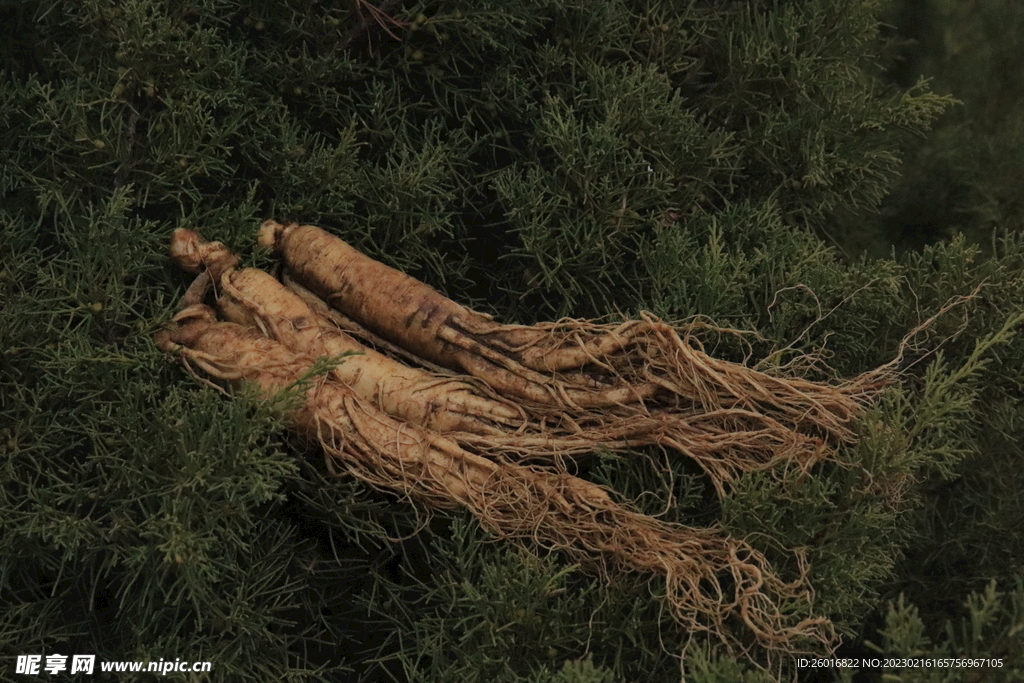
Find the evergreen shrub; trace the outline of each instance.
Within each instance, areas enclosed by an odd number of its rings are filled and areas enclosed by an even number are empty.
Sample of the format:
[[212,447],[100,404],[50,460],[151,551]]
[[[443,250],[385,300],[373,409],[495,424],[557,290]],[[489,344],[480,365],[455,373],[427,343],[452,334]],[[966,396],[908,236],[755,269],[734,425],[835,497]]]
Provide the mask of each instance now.
[[0,666],[12,679],[17,654],[96,654],[99,661],[186,658],[212,661],[208,681],[481,681],[589,683],[620,681],[882,680],[879,669],[815,671],[681,633],[661,607],[658,582],[635,574],[602,582],[559,558],[493,543],[465,513],[425,515],[394,497],[325,474],[321,457],[283,432],[277,404],[226,398],[196,383],[151,343],[189,282],[165,255],[172,229],[193,226],[264,266],[271,261],[253,247],[255,227],[269,216],[322,225],[371,255],[509,323],[651,312],[672,320],[697,316],[751,335],[705,335],[705,348],[716,356],[775,369],[810,353],[828,361],[804,370],[817,381],[848,377],[895,359],[908,332],[927,322],[902,352],[901,376],[857,422],[860,441],[805,477],[747,476],[721,501],[692,463],[651,452],[595,456],[584,473],[670,522],[720,527],[770,555],[780,570],[796,577],[795,552],[807,560],[816,602],[787,606],[829,616],[844,640],[839,655],[968,655],[1004,658],[1000,670],[887,670],[888,680],[1022,680],[1024,342],[1016,333],[1024,308],[1024,239],[1007,228],[981,248],[959,236],[895,257],[844,256],[835,247],[897,187],[900,160],[952,101],[914,78],[899,87],[881,77],[883,0],[434,0],[341,4],[317,0],[4,0],[0,111]]

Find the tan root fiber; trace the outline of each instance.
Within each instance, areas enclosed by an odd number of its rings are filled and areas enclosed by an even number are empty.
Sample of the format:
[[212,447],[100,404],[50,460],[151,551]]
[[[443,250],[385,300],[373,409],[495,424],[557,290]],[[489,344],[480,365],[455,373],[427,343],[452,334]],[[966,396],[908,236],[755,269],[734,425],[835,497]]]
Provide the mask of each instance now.
[[739,648],[749,639],[733,628],[742,623],[755,641],[773,652],[792,652],[813,642],[831,644],[835,636],[824,618],[797,620],[779,610],[782,601],[809,599],[810,591],[803,576],[794,583],[781,582],[762,555],[743,541],[729,538],[712,529],[695,529],[661,522],[616,503],[604,489],[568,474],[492,460],[467,452],[450,439],[385,414],[330,375],[308,377],[316,357],[291,351],[256,327],[217,321],[214,309],[200,303],[210,274],[203,273],[187,294],[173,328],[159,332],[155,342],[164,351],[178,356],[188,367],[234,387],[251,382],[268,398],[288,389],[300,392],[298,404],[286,416],[298,433],[321,444],[333,467],[432,508],[466,507],[497,538],[533,542],[562,552],[602,575],[614,571],[639,572],[664,576],[670,613],[684,628],[707,632]]

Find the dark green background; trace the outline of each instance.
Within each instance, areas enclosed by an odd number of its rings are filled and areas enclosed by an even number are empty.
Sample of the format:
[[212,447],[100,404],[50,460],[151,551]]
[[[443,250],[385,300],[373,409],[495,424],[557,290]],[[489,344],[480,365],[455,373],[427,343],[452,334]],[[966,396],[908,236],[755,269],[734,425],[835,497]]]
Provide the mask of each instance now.
[[[0,678],[12,678],[16,654],[94,653],[104,660],[188,657],[213,661],[212,681],[678,681],[684,635],[659,608],[659,583],[634,575],[603,583],[552,557],[493,543],[462,513],[433,516],[348,480],[328,481],[316,450],[288,438],[271,406],[226,398],[196,383],[151,344],[189,280],[165,256],[170,231],[187,225],[244,253],[249,264],[271,265],[253,246],[255,227],[268,216],[321,224],[368,253],[508,322],[652,312],[675,320],[695,316],[761,335],[750,350],[770,367],[812,352],[828,358],[815,379],[849,376],[891,360],[910,329],[937,315],[901,361],[905,374],[857,424],[863,439],[805,482],[750,476],[719,502],[691,464],[650,454],[597,458],[587,474],[654,512],[688,525],[719,524],[769,553],[782,571],[795,571],[788,549],[805,549],[820,612],[831,616],[845,638],[840,653],[1002,656],[1007,666],[994,671],[888,670],[890,681],[1021,681],[1024,623],[1023,343],[1011,334],[1024,308],[1022,57],[1024,11],[1012,0],[502,1],[388,4],[384,28],[333,2],[162,0],[2,1],[0,139]],[[766,681],[764,652],[738,657],[696,637],[685,661],[688,682]],[[709,350],[740,361],[746,348],[708,336]],[[848,681],[852,673],[800,671],[801,680]],[[852,680],[882,680],[876,669]]]

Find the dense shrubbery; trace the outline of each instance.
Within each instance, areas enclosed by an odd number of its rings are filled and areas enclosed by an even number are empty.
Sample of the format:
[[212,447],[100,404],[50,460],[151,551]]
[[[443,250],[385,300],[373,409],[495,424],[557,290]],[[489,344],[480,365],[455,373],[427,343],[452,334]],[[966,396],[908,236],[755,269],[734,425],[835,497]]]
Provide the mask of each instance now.
[[[1012,680],[1022,657],[1021,518],[1024,345],[1011,329],[1024,307],[1024,244],[1019,235],[1020,120],[1008,50],[942,2],[917,30],[919,61],[882,79],[877,17],[886,4],[877,0],[441,2],[390,4],[384,28],[326,1],[88,0],[4,2],[0,193],[0,652],[12,672],[14,654],[93,653],[106,660],[189,657],[213,661],[211,680],[417,680],[574,681],[678,680],[685,635],[659,610],[658,585],[630,576],[605,584],[564,564],[491,543],[461,514],[436,516],[427,524],[407,505],[345,480],[327,482],[319,458],[282,436],[274,411],[199,387],[151,345],[187,282],[164,255],[171,229],[186,224],[251,255],[255,226],[269,216],[322,224],[374,256],[510,322],[647,311],[674,318],[702,315],[721,325],[758,332],[748,348],[708,335],[706,348],[723,357],[782,365],[797,352],[821,353],[831,366],[811,369],[818,380],[855,374],[893,359],[906,332],[938,314],[902,360],[906,373],[859,423],[862,441],[803,481],[748,477],[719,505],[694,467],[683,461],[599,457],[587,473],[670,520],[696,525],[718,523],[783,561],[794,548],[806,552],[820,612],[830,615],[847,640],[841,652],[940,653],[1004,657],[1009,665],[984,680]],[[922,235],[1001,232],[981,250],[959,237],[880,261],[849,253],[872,235],[911,246],[921,186],[944,194]],[[699,640],[687,652],[688,681],[762,680],[760,652],[745,658]],[[956,108],[908,75],[941,69],[940,86],[965,101]],[[921,146],[913,141],[945,110],[952,118]],[[893,671],[902,680],[944,680],[935,672]],[[943,630],[946,618],[957,624],[973,590],[965,629]],[[902,182],[897,176],[904,151],[915,161]],[[881,621],[901,590],[922,618],[901,602]],[[981,18],[1006,4],[987,0]],[[894,190],[879,219],[872,209]]]

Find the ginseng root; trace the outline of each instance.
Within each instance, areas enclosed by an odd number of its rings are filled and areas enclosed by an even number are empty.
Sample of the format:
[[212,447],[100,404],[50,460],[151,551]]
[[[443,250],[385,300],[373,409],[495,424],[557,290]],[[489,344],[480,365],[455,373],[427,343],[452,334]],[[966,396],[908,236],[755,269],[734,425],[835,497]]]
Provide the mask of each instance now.
[[285,225],[269,220],[260,227],[258,243],[281,254],[289,273],[332,306],[384,338],[429,361],[474,375],[500,393],[532,404],[554,406],[577,415],[592,409],[637,404],[706,412],[737,410],[749,415],[762,415],[806,436],[852,440],[849,423],[880,386],[879,376],[869,375],[835,386],[790,377],[777,377],[706,355],[686,333],[650,316],[619,324],[596,324],[588,321],[568,320],[531,326],[505,325],[450,300],[426,284],[370,258],[338,238],[315,226]]
[[498,396],[477,380],[465,381],[414,368],[366,347],[342,331],[324,315],[325,304],[300,286],[295,293],[267,273],[254,269],[235,270],[238,259],[218,242],[206,242],[194,231],[179,229],[172,238],[172,256],[190,273],[206,267],[218,286],[218,307],[227,320],[257,328],[293,351],[318,357],[357,353],[332,370],[332,376],[386,413],[443,434],[475,453],[519,461],[544,462],[589,454],[600,448],[619,451],[646,445],[658,445],[682,453],[703,467],[721,496],[726,485],[745,472],[769,468],[784,460],[806,469],[828,453],[822,440],[798,434],[765,416],[741,409],[715,410],[647,407],[640,402],[572,414],[550,406],[522,405]]
[[775,574],[765,557],[745,542],[725,536],[715,529],[696,529],[662,522],[615,502],[604,489],[568,474],[493,461],[469,453],[447,438],[385,414],[330,376],[308,377],[315,358],[290,351],[255,328],[217,320],[212,307],[191,303],[200,287],[190,289],[190,304],[175,317],[173,329],[161,331],[155,339],[159,348],[180,358],[190,368],[235,387],[249,382],[268,398],[285,391],[299,392],[286,417],[293,429],[322,446],[332,468],[431,508],[466,507],[493,536],[561,551],[602,576],[614,571],[639,572],[663,577],[666,582],[666,601],[674,618],[686,629],[707,632],[741,648],[744,638],[734,627],[743,625],[765,649],[790,653],[812,641],[829,645],[835,640],[831,625],[825,618],[796,619],[783,602],[808,602],[811,594],[804,576],[788,584]]

